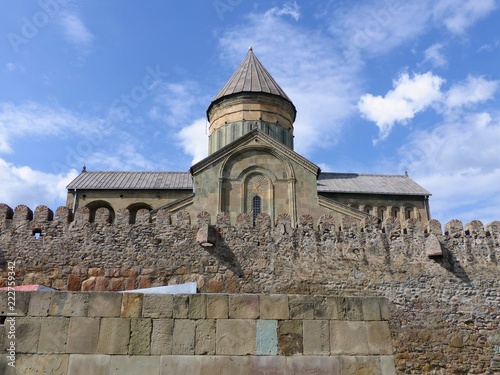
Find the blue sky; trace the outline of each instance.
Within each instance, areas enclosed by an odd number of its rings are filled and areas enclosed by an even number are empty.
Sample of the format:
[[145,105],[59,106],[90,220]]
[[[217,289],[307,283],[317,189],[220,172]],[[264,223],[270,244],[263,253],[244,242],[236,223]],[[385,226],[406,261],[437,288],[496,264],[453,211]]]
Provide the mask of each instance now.
[[499,0],[276,1],[222,0],[147,1],[113,0],[89,1],[67,0],[3,1],[0,5],[0,201],[12,207],[23,203],[33,208],[42,203],[54,209],[65,203],[65,187],[79,172],[84,163],[89,170],[134,170],[187,171],[191,164],[207,155],[206,107],[244,58],[249,46],[292,100],[299,111],[295,125],[295,150],[327,171],[409,175],[431,193],[431,215],[443,224],[456,217],[465,223],[477,218],[485,224],[500,219],[500,23]]

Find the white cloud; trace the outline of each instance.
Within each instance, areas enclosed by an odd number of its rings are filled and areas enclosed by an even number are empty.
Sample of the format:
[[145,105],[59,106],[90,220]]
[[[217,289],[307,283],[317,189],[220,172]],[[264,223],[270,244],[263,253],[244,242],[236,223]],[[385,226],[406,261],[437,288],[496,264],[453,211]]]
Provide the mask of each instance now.
[[486,101],[492,98],[498,88],[500,81],[490,81],[480,77],[468,76],[465,82],[454,85],[449,90],[446,95],[446,104],[448,108],[459,107]]
[[92,33],[87,27],[81,17],[75,13],[72,13],[68,11],[63,11],[58,19],[63,31],[63,35],[66,40],[73,45],[78,48],[80,53],[85,54],[89,51],[89,49],[92,44],[94,39],[94,35]]
[[300,17],[300,11],[299,7],[295,1],[294,3],[288,4],[284,4],[283,7],[275,7],[269,10],[265,13],[265,16],[270,17],[278,16],[287,15],[294,19],[296,21],[298,21]]
[[[219,40],[223,52],[222,61],[230,63],[231,74],[243,60],[245,51],[241,48],[252,40],[254,53],[291,99],[298,109],[297,118],[294,125],[295,145],[296,151],[306,155],[313,150],[329,147],[335,144],[347,118],[355,112],[356,108],[354,104],[359,96],[359,80],[358,75],[363,63],[355,56],[345,56],[341,48],[331,36],[303,29],[298,25],[268,12],[265,17],[261,14],[251,14],[247,22],[227,31]],[[221,86],[226,82],[221,82]]]
[[[454,218],[458,218],[464,221],[476,219],[482,220],[485,224],[490,221],[499,219],[500,195],[497,184],[500,179],[500,153],[498,153],[498,139],[500,139],[500,116],[494,116],[485,112],[463,115],[453,121],[446,121],[432,130],[415,132],[411,137],[412,141],[401,148],[399,153],[401,166],[407,167],[411,176],[435,195],[430,202],[433,216],[444,223]],[[460,212],[460,217],[453,217],[455,212]]]
[[74,179],[78,174],[76,170],[70,170],[66,173],[60,174],[52,174],[34,170],[27,166],[16,166],[0,158],[0,202],[5,203],[14,208],[18,205],[25,204],[33,210],[39,205],[46,205],[55,211],[57,207],[65,204],[66,196],[66,185]]
[[441,86],[445,81],[440,77],[429,72],[424,74],[416,74],[411,78],[408,73],[401,74],[399,78],[393,81],[393,85],[394,89],[389,91],[385,96],[375,96],[371,94],[366,94],[361,97],[358,103],[359,110],[364,117],[369,120],[374,121],[379,128],[380,132],[380,138],[383,139],[387,137],[395,123],[405,124],[407,120],[412,119],[417,113],[426,109],[434,103],[440,100],[442,95]]
[[466,30],[468,28],[480,19],[486,16],[491,12],[497,8],[497,0],[439,0],[434,8],[434,18],[444,23],[448,30],[454,34],[463,34]]
[[438,67],[446,67],[448,63],[445,57],[441,51],[443,47],[444,46],[440,43],[436,43],[431,46],[424,51],[424,63],[426,62],[430,62],[433,66]]
[[199,118],[189,125],[183,128],[178,132],[177,136],[180,145],[185,152],[193,157],[192,165],[208,156],[208,134],[206,133],[207,127],[207,123],[205,118]]
[[50,107],[34,102],[26,102],[19,105],[11,103],[0,103],[0,152],[8,153],[12,151],[10,141],[15,138],[27,135],[46,137],[49,136],[64,136],[69,132],[83,133],[84,132],[91,132],[102,123],[100,120],[82,118],[71,111],[60,107]]

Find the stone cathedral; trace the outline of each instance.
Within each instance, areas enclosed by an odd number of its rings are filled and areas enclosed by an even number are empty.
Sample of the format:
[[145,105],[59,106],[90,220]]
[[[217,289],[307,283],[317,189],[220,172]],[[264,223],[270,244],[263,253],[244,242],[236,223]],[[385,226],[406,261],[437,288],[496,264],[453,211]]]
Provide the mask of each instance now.
[[264,67],[250,48],[244,60],[208,106],[206,113],[209,124],[209,155],[191,167],[189,172],[106,172],[82,170],[81,174],[68,185],[67,205],[74,213],[78,207],[89,207],[91,221],[97,209],[105,206],[111,213],[111,221],[118,209],[125,208],[129,210],[132,224],[139,209],[149,209],[153,218],[160,207],[173,213],[184,209],[193,216],[205,210],[213,217],[220,213],[227,213],[234,223],[239,214],[249,214],[254,223],[259,214],[268,214],[273,223],[280,217],[288,217],[293,227],[302,215],[310,215],[315,223],[321,216],[330,215],[338,224],[345,215],[360,221],[367,217],[378,218],[382,221],[390,217],[404,221],[411,218],[423,223],[430,221],[429,192],[406,175],[383,175],[322,172],[319,167],[294,151],[294,123],[297,111],[292,101]]

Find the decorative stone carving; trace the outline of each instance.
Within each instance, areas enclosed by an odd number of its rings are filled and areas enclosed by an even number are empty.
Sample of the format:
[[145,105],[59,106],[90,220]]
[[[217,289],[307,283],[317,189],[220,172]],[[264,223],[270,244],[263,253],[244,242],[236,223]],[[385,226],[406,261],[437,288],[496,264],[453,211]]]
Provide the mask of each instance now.
[[179,226],[183,226],[190,225],[191,223],[190,215],[189,214],[187,210],[182,210],[176,213],[176,225]]
[[318,229],[321,231],[334,231],[336,230],[334,217],[330,214],[325,214],[320,217],[318,221]]
[[313,228],[313,223],[314,221],[312,216],[308,214],[304,214],[299,217],[299,226],[303,228],[303,229],[307,229],[312,230]]
[[208,212],[204,211],[203,211],[197,214],[197,225],[201,227],[202,226],[206,224],[206,225],[210,225],[211,223],[211,216]]
[[352,217],[348,216],[346,216],[342,218],[341,224],[341,228],[343,232],[349,232],[354,233],[358,232],[358,221]]
[[252,218],[250,214],[246,213],[240,213],[237,217],[236,222],[236,226],[240,228],[250,228],[252,225]]
[[271,221],[270,216],[266,213],[259,213],[261,214],[257,215],[255,222],[255,226],[261,230],[267,230],[271,228]]
[[216,223],[217,221],[217,226],[223,227],[232,225],[231,224],[230,218],[230,214],[227,212],[222,212],[217,215]]

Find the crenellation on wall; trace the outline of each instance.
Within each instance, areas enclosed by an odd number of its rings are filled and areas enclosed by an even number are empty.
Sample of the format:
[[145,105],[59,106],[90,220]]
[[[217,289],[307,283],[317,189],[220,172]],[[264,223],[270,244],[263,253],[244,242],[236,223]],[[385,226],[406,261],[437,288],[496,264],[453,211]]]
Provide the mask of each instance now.
[[[292,322],[297,317],[307,320],[327,320],[339,314],[352,318],[361,313],[369,320],[381,316],[387,317],[388,306],[363,305],[363,310],[345,310],[339,298],[345,296],[386,296],[390,302],[392,339],[394,343],[396,366],[401,373],[424,373],[428,370],[444,371],[447,366],[463,371],[471,368],[478,373],[491,371],[496,362],[493,346],[484,344],[499,330],[500,281],[498,277],[500,253],[500,222],[495,221],[484,226],[479,220],[464,224],[456,219],[442,225],[435,219],[422,226],[412,220],[402,223],[390,217],[381,223],[373,219],[360,221],[345,219],[336,223],[332,216],[324,215],[311,225],[311,217],[300,215],[294,228],[286,215],[278,215],[274,226],[267,214],[257,215],[254,226],[252,215],[240,213],[233,224],[228,215],[220,214],[213,218],[203,212],[192,218],[185,210],[174,214],[160,209],[152,222],[148,212],[138,212],[132,224],[128,210],[120,210],[110,223],[106,212],[92,219],[88,210],[78,209],[73,220],[67,207],[59,208],[51,221],[47,210],[38,207],[31,218],[27,206],[10,211],[8,206],[0,204],[0,255],[7,261],[15,261],[17,284],[42,284],[69,291],[118,291],[153,286],[169,285],[195,281],[200,291],[211,293],[265,293],[272,299],[260,298],[260,306],[253,308],[252,297],[240,302],[251,312],[260,314],[260,319],[274,319]],[[228,295],[209,295],[206,302],[206,319],[230,319],[241,315],[236,300],[230,305]],[[140,313],[152,320],[151,330],[157,341],[151,343],[151,353],[163,353],[157,345],[164,340],[159,331],[161,316],[154,316],[152,301],[145,299],[128,319],[138,319]],[[284,300],[271,298],[278,293],[325,295],[312,309],[296,310],[293,298]],[[188,297],[177,296],[172,305],[172,319],[186,319],[203,316],[202,310],[190,316],[189,308],[197,304]],[[206,228],[213,228],[215,235],[213,246],[201,247],[196,236]],[[293,336],[294,323],[282,323],[278,328]],[[93,317],[102,317],[90,298],[87,309],[94,311]],[[6,285],[7,275],[5,268],[0,272],[0,285]],[[291,342],[282,350],[294,352],[299,344]],[[36,317],[52,316],[42,306]],[[210,352],[210,343],[199,347],[200,352]],[[282,309],[285,304],[293,308],[286,317]],[[211,329],[210,325],[193,329],[201,333]],[[308,351],[322,351],[307,344]],[[56,302],[51,300],[50,308],[55,310]],[[71,330],[73,316],[68,312]],[[34,234],[35,229],[40,230],[38,238]]]

